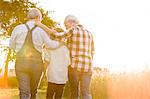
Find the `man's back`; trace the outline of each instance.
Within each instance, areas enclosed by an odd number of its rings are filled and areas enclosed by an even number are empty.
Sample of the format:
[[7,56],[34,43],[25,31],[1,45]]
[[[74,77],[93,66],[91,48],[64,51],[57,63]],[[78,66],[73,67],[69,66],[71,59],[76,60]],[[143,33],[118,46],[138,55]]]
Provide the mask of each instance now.
[[72,65],[71,65],[73,68],[77,68],[79,70],[83,69],[83,71],[87,71],[91,70],[93,63],[92,65],[92,61],[94,50],[94,46],[92,34],[81,26],[79,25],[78,25],[72,29],[72,35],[68,40],[68,47],[69,47],[72,59]]
[[[49,47],[55,47],[59,45],[60,44],[56,41],[52,41],[48,36],[46,32],[42,29],[38,27],[36,27],[32,32],[32,38],[34,46],[36,49],[37,50],[40,52],[42,51],[42,46],[44,43]],[[18,25],[17,28],[16,26],[12,33],[12,35],[10,41],[10,48],[14,49],[17,53],[20,49],[21,49],[23,45],[28,32],[28,30],[26,26],[25,25],[25,24],[20,24],[22,25]],[[29,27],[30,29],[34,27],[35,25],[34,26],[34,21],[29,21],[26,23]]]
[[74,28],[71,40],[72,44],[71,45],[73,51],[72,52],[73,55],[80,55],[78,56],[83,55],[89,57],[93,56],[91,54],[92,42],[92,38],[93,40],[91,33],[83,28],[83,27],[78,26]]

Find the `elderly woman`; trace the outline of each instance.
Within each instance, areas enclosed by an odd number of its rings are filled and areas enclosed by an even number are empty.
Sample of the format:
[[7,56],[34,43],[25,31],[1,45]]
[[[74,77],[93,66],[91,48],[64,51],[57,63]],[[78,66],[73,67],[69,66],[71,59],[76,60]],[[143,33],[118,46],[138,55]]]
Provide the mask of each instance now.
[[10,40],[10,48],[15,50],[16,54],[16,67],[15,65],[16,74],[19,84],[20,99],[36,99],[37,90],[40,79],[42,73],[43,67],[42,59],[41,55],[42,49],[43,44],[45,44],[47,48],[56,48],[62,45],[57,41],[51,40],[45,31],[39,27],[37,27],[34,25],[35,21],[40,21],[42,20],[42,16],[41,12],[37,9],[33,8],[34,9],[30,9],[27,16],[29,21],[28,21],[24,24],[19,25],[15,27],[12,33]]

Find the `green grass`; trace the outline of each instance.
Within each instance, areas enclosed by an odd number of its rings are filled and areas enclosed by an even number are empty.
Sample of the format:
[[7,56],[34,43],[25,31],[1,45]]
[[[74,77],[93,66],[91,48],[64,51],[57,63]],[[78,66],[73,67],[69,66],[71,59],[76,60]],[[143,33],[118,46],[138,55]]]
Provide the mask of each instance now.
[[[9,77],[8,80],[8,88],[3,88],[3,86],[1,86],[2,79],[1,81],[0,79],[0,99],[19,99],[19,91],[17,87],[18,85],[18,83],[15,77]],[[42,81],[39,88],[38,93],[37,95],[38,99],[46,99],[46,95],[47,83],[46,81]],[[70,92],[68,83],[67,83],[64,90],[63,99],[71,99],[69,98],[70,96]]]
[[[19,94],[18,89],[0,89],[0,99],[19,99]],[[38,99],[46,99],[46,90],[38,90]]]
[[[19,93],[18,89],[0,89],[0,99],[19,99]],[[37,99],[46,99],[46,90],[38,90],[37,98],[38,97]],[[70,98],[64,97],[62,98],[64,99],[68,99]]]
[[[2,89],[1,87],[0,92],[0,99],[19,99],[19,90],[16,88]],[[46,86],[42,87],[40,87],[42,88],[38,90],[37,98],[38,97],[37,99],[46,99]],[[68,84],[66,84],[66,86],[64,90],[63,99],[70,99],[70,92]]]

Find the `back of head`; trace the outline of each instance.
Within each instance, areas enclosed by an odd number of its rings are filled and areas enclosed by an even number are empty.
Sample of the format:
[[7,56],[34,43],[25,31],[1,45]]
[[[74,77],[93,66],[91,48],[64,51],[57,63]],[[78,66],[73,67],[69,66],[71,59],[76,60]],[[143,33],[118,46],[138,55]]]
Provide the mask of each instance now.
[[39,18],[40,22],[42,19],[42,15],[40,11],[40,10],[37,9],[37,8],[33,8],[29,10],[27,14],[27,18],[30,19],[35,19]]
[[77,19],[78,18],[72,15],[69,15],[65,17],[65,21],[63,22],[69,22],[70,21],[75,24],[79,24],[79,20]]

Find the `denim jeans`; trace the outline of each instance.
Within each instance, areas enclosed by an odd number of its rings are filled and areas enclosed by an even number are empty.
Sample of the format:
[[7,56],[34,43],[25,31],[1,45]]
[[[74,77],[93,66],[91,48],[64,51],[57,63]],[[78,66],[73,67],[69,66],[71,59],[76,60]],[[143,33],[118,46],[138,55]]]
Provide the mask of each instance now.
[[16,69],[16,76],[18,80],[19,86],[19,91],[20,99],[36,99],[37,90],[40,80],[43,68],[42,63],[42,61],[30,60],[17,59],[16,62],[15,71]]
[[[82,99],[92,99],[92,97],[89,90],[91,78],[91,74],[93,74],[88,72],[83,72],[77,71],[77,70],[70,67],[69,66],[68,73],[69,81],[71,93],[71,99],[79,99],[79,97],[82,97]],[[80,93],[79,91],[80,88]],[[81,96],[78,95],[80,94]]]

